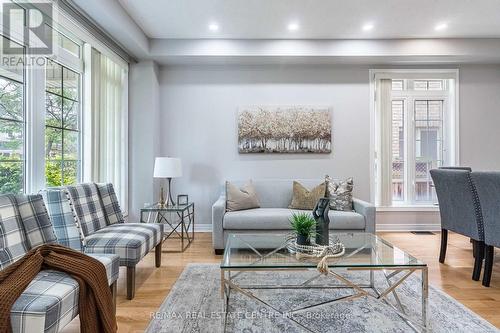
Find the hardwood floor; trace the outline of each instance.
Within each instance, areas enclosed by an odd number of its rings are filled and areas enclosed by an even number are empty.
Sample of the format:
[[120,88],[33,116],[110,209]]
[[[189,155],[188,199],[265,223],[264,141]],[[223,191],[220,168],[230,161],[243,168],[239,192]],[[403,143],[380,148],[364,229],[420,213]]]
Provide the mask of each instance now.
[[[429,280],[430,284],[444,291],[481,316],[500,328],[500,264],[500,260],[496,260],[490,288],[482,287],[481,282],[472,281],[471,277],[473,264],[472,251],[472,246],[467,238],[450,232],[448,243],[448,250],[445,264],[439,264],[438,259],[439,253],[440,235],[417,235],[410,233],[378,233],[384,238],[395,245],[427,263],[429,267]],[[148,324],[151,314],[158,309],[186,265],[190,263],[219,263],[222,256],[216,256],[213,252],[210,233],[197,233],[193,244],[183,253],[163,253],[161,268],[154,268],[154,250],[137,266],[136,287],[136,296],[131,302],[126,299],[125,269],[120,269],[120,278],[118,283],[117,316],[119,332],[142,332]],[[76,318],[63,332],[79,332],[79,322]],[[164,250],[174,249],[173,245],[179,245],[169,242],[164,245]]]

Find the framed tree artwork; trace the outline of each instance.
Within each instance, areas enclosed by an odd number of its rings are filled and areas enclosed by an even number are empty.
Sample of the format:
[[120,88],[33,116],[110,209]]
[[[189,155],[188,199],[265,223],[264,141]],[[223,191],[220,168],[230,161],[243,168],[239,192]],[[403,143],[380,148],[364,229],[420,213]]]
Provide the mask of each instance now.
[[331,129],[331,113],[329,107],[289,106],[257,106],[240,108],[238,115],[238,148],[240,153],[331,153],[332,136]]

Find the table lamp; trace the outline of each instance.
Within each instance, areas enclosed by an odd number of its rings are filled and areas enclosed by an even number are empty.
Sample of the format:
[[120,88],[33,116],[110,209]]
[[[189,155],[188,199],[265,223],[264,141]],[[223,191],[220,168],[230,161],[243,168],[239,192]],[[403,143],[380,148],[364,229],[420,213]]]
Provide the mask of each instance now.
[[182,173],[181,161],[179,158],[163,157],[156,157],[155,161],[154,170],[154,178],[158,178],[162,179],[166,178],[168,181],[168,189],[167,202],[165,202],[163,183],[161,187],[159,203],[161,207],[167,206],[171,206],[175,205],[175,204],[172,198],[172,189],[171,184],[172,178],[181,177]]

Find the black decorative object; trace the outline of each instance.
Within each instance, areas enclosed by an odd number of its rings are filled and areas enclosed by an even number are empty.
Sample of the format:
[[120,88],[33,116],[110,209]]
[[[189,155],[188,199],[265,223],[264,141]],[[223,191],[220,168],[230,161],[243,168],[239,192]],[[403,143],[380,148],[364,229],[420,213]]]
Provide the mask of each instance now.
[[314,218],[316,221],[316,244],[323,245],[329,245],[329,215],[328,217],[330,198],[322,198],[318,200],[318,201],[312,213]]
[[179,194],[177,197],[177,205],[187,205],[189,201],[188,199],[188,195],[186,194]]

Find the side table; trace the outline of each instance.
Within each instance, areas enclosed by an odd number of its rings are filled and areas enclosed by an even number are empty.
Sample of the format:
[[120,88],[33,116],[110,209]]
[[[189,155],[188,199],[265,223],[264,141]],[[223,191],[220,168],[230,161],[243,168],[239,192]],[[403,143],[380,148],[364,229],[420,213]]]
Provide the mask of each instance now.
[[[157,203],[147,206],[141,209],[140,219],[142,223],[161,223],[163,226],[163,239],[174,238],[181,240],[181,247],[180,251],[164,251],[167,252],[184,252],[190,245],[194,238],[194,203],[191,202],[184,205],[162,206]],[[184,245],[186,240],[188,244]]]

